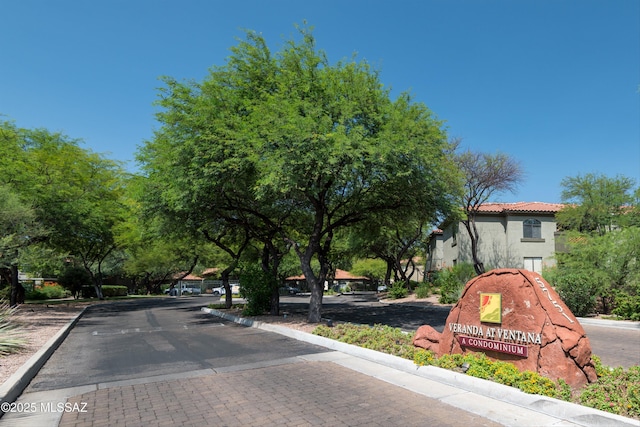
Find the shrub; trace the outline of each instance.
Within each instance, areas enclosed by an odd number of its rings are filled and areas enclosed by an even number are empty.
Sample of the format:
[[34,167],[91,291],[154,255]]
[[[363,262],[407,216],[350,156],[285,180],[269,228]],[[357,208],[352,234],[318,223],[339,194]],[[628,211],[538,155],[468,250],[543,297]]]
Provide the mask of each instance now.
[[598,409],[624,416],[640,418],[640,366],[634,366],[626,371],[619,367],[614,369],[596,369],[599,374],[598,382],[587,385],[579,397],[581,404]]
[[570,272],[562,273],[558,271],[554,278],[555,283],[552,283],[560,296],[575,316],[582,317],[592,313],[595,306],[599,287],[592,276],[585,272]]
[[127,296],[128,294],[128,288],[125,286],[107,285],[103,285],[102,288],[102,293],[104,297],[108,297]]
[[439,289],[440,295],[439,302],[443,304],[449,304],[457,302],[461,295],[465,283],[461,282],[453,271],[452,269],[443,269],[437,276],[435,284]]
[[333,327],[319,326],[312,333],[318,335],[343,342],[409,359],[413,359],[416,350],[412,343],[412,336],[403,332],[401,329],[379,324],[372,326],[374,327],[344,323]]
[[95,288],[92,284],[90,285],[86,285],[82,286],[81,294],[82,298],[96,298],[97,296]]
[[92,282],[92,279],[89,273],[83,267],[67,267],[58,278],[58,282],[61,286],[70,291],[75,298],[80,297],[83,286],[91,286]]
[[277,287],[277,283],[276,279],[264,271],[257,265],[246,266],[241,272],[240,277],[240,293],[241,297],[245,298],[247,302],[242,314],[251,316],[260,315],[269,310],[272,291]]
[[467,263],[460,263],[452,267],[443,269],[433,274],[432,275],[432,281],[435,286],[439,288],[440,297],[438,302],[445,304],[450,304],[458,301],[467,282],[473,278],[476,274],[473,264]]
[[404,298],[408,295],[408,291],[407,289],[402,282],[395,282],[388,290],[388,297],[391,299],[397,299]]
[[421,283],[420,285],[415,288],[415,292],[416,298],[422,299],[424,298],[428,298],[431,294],[431,289],[428,283]]
[[69,292],[60,285],[49,285],[34,289],[30,291],[25,294],[25,299],[32,300],[40,300],[55,299],[64,298],[69,296]]
[[[473,264],[469,263],[459,263],[452,267],[452,273],[456,276],[463,286],[470,280],[477,275],[476,274]],[[487,267],[487,271],[491,270]]]
[[617,292],[615,296],[615,307],[611,313],[624,319],[636,321],[640,321],[640,296],[636,295],[628,295],[621,292]]

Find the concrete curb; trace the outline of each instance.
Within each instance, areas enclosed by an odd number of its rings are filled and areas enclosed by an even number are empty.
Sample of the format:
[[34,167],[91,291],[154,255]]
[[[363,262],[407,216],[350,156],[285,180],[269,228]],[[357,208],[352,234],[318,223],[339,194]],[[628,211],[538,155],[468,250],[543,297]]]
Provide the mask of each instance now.
[[578,321],[582,324],[613,328],[628,329],[640,329],[640,322],[636,321],[620,320],[596,319],[592,318],[577,317]]
[[[533,411],[543,416],[555,419],[558,425],[569,425],[589,427],[640,426],[640,421],[544,396],[528,394],[512,387],[473,377],[460,373],[432,366],[419,367],[409,360],[349,344],[343,343],[290,328],[239,317],[213,309],[202,307],[202,311],[245,326],[254,327],[320,346],[375,363],[440,384],[444,387],[452,387],[467,394],[472,394],[478,401],[489,399],[502,403],[511,405],[513,413],[525,411]],[[459,408],[487,417],[486,408],[480,408],[476,411],[468,408],[469,398],[461,402]],[[500,419],[501,415],[491,411],[492,419],[505,425],[513,425],[509,414],[505,414],[508,418]],[[443,397],[442,402],[457,406],[456,401],[446,401]]]
[[[47,341],[31,358],[0,386],[0,402],[14,402],[21,394],[42,367],[68,335],[70,331],[76,324],[83,315],[87,307],[85,307],[82,311],[61,328],[59,332]],[[0,417],[4,416],[4,411],[0,411]]]

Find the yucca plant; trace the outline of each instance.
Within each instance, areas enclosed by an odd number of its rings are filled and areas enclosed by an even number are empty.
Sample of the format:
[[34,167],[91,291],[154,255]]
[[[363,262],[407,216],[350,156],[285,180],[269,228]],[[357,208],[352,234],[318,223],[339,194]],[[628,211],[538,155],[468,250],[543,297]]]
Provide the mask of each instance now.
[[20,328],[13,322],[12,318],[16,311],[16,308],[9,307],[11,306],[4,301],[0,301],[0,356],[4,356],[18,351],[24,346],[25,342],[24,338],[21,337],[20,332]]

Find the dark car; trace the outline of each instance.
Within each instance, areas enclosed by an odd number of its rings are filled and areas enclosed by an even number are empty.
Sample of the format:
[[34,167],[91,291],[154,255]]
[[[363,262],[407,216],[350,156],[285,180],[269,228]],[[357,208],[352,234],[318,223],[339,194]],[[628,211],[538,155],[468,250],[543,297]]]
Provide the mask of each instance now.
[[293,295],[297,294],[301,292],[300,289],[293,287],[289,286],[285,286],[280,288],[280,293],[282,294],[286,294]]

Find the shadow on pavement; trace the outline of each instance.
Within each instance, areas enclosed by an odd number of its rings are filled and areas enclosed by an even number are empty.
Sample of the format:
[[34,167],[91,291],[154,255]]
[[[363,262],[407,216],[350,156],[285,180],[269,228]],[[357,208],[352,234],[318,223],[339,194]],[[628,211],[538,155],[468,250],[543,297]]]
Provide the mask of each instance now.
[[[429,303],[414,304],[386,304],[378,302],[377,298],[359,295],[344,295],[337,297],[323,299],[322,318],[337,321],[371,325],[382,324],[402,329],[406,331],[415,331],[421,326],[427,324],[442,332],[451,307],[447,306],[440,306]],[[280,307],[281,311],[293,314],[308,315],[308,298],[300,299],[300,302],[291,302],[296,298],[287,298],[286,301],[281,301]]]

